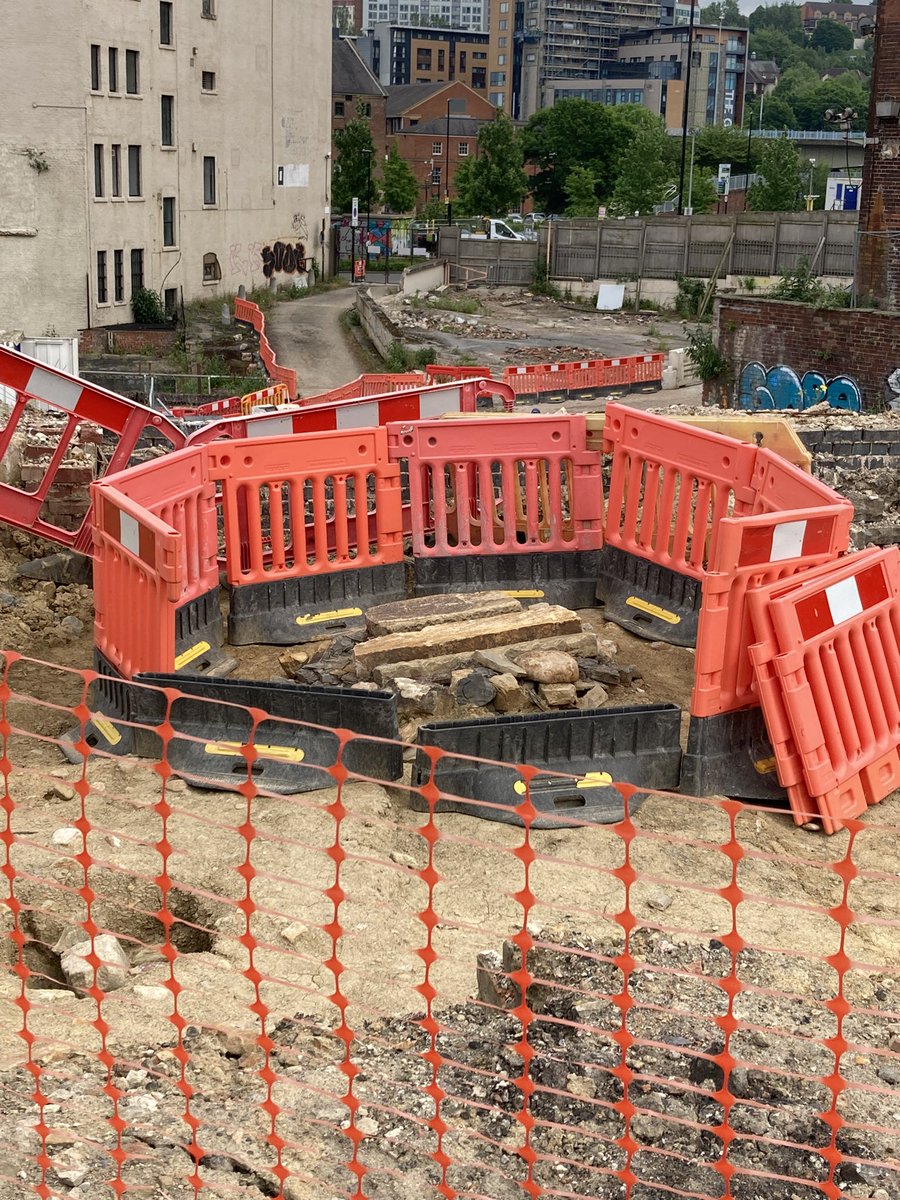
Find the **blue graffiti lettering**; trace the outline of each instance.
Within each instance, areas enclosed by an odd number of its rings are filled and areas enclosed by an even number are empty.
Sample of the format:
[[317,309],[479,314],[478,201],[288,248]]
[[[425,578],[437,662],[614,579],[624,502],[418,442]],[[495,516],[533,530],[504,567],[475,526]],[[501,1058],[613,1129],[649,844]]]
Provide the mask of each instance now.
[[856,381],[842,374],[828,379],[818,372],[808,371],[801,377],[791,367],[780,365],[767,369],[758,362],[751,362],[742,370],[737,397],[739,407],[756,411],[763,410],[790,409],[797,410],[809,408],[824,401],[834,408],[860,412],[862,407],[862,397]]

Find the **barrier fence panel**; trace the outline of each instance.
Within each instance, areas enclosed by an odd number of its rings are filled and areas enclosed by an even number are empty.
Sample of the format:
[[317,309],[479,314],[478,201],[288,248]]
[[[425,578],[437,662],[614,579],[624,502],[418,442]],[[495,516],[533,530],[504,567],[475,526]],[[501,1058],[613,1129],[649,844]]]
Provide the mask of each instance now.
[[225,569],[232,592],[229,632],[232,642],[274,641],[298,642],[318,635],[319,630],[337,628],[363,617],[362,597],[392,599],[405,595],[399,466],[389,461],[386,429],[379,428],[306,435],[292,439],[250,439],[207,447],[209,478],[219,484],[224,525]]
[[112,484],[95,484],[92,491],[97,514],[94,525],[94,642],[98,651],[114,669],[127,678],[143,671],[172,671],[175,659],[176,612],[186,584],[182,573],[183,536],[175,529],[117,490]]
[[365,429],[399,420],[410,421],[438,417],[450,412],[476,412],[482,399],[499,404],[506,410],[512,409],[515,395],[505,384],[491,379],[478,379],[445,384],[423,386],[369,396],[333,400],[319,404],[286,407],[282,412],[271,414],[261,413],[243,417],[231,417],[212,422],[193,432],[188,439],[190,445],[201,445],[228,438],[267,437],[358,428]]
[[757,452],[756,447],[611,403],[607,406],[603,443],[612,456],[604,533],[604,547],[597,596],[610,618],[642,636],[660,637],[678,644],[693,645],[696,639],[697,615],[700,603],[700,582],[708,569],[720,521],[726,518],[751,513],[755,495],[752,484]]
[[7,1197],[238,1197],[249,1200],[444,1198],[630,1200],[891,1200],[900,1194],[900,1117],[897,1106],[900,917],[896,904],[900,803],[893,795],[834,840],[793,829],[782,811],[616,786],[624,814],[614,825],[585,824],[537,830],[531,789],[546,767],[504,762],[519,826],[442,810],[438,777],[485,766],[430,745],[416,785],[367,773],[353,747],[373,737],[329,728],[330,752],[308,766],[318,789],[281,795],[264,784],[275,746],[299,749],[309,727],[247,706],[239,744],[222,747],[235,767],[231,786],[211,793],[173,779],[173,761],[193,739],[199,754],[221,726],[221,707],[190,696],[195,732],[172,729],[182,697],[174,687],[158,692],[157,759],[114,759],[77,740],[78,763],[65,765],[58,732],[89,717],[92,675],[5,654],[0,680],[4,887],[0,936],[0,1087],[3,1093],[0,1193]]
[[[140,442],[150,436],[176,449],[185,444],[184,432],[165,416],[72,375],[45,365],[0,345],[0,385],[15,392],[15,399],[0,431],[0,462],[3,466],[5,482],[0,483],[0,520],[86,554],[91,550],[91,513],[73,510],[66,499],[55,501],[53,488],[64,472],[75,472],[82,488],[93,478],[120,471],[129,464]],[[20,442],[30,429],[35,435],[35,444],[47,445],[40,459],[22,462]],[[20,485],[11,481],[22,477]]]
[[[763,590],[773,639],[751,650],[755,663],[769,665],[762,697],[767,716],[773,690],[782,702],[773,709],[773,725],[786,712],[794,746],[775,743],[776,756],[787,768],[800,766],[806,792],[820,811],[825,828],[831,833],[900,786],[900,550],[893,548],[850,555],[809,577],[800,574],[787,585]],[[791,798],[802,804],[806,797],[797,793]]]
[[757,702],[749,647],[755,639],[747,599],[748,591],[806,570],[810,566],[833,561],[849,548],[852,506],[843,504],[817,508],[792,510],[771,515],[726,519],[720,522],[715,562],[704,580],[698,628],[694,687],[690,712],[697,717],[713,716]]
[[[148,663],[140,651],[129,648],[153,632],[134,623],[132,603],[142,603],[138,588],[130,591],[115,583],[109,585],[109,574],[123,571],[117,539],[119,530],[98,526],[104,536],[98,540],[95,527],[94,564],[94,592],[103,591],[103,610],[97,604],[97,619],[105,633],[95,642],[103,655],[128,678],[137,671],[146,671],[209,667],[219,658],[223,632],[219,601],[218,543],[215,486],[209,479],[203,449],[187,449],[160,458],[110,477],[100,485],[98,494],[106,496],[114,507],[127,503],[130,519],[144,514],[157,519],[173,538],[178,588],[174,618],[168,606],[153,608],[155,624],[173,626],[172,657],[159,662]],[[169,644],[170,630],[161,628],[158,635]]]

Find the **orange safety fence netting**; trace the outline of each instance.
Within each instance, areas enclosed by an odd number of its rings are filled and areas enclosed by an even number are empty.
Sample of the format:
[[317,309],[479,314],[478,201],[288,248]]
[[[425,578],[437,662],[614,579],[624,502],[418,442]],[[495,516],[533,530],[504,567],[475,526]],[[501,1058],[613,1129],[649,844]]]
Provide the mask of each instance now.
[[[354,735],[336,730],[336,760],[319,771],[319,789],[285,795],[265,790],[254,767],[274,750],[269,742],[218,745],[234,759],[233,782],[225,792],[194,788],[172,773],[169,719],[153,727],[162,748],[158,761],[99,754],[77,736],[89,718],[92,674],[6,654],[0,686],[3,890],[0,932],[0,1197],[320,1198],[595,1197],[603,1200],[889,1198],[900,1196],[900,845],[896,797],[831,838],[793,827],[787,814],[726,800],[640,793],[622,784],[627,815],[615,825],[534,830],[528,766],[520,766],[519,827],[443,811],[434,783],[382,782],[351,772],[342,760]],[[63,758],[60,738],[74,726],[82,754]],[[267,714],[249,713],[254,732]],[[312,727],[296,725],[297,744]]]

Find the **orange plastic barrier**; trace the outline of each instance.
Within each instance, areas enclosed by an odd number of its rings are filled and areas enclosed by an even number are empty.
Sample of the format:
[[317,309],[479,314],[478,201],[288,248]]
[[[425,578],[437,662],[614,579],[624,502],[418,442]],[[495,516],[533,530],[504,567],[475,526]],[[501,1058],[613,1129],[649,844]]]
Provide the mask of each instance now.
[[[46,442],[48,462],[43,477],[32,491],[8,482],[0,483],[0,520],[89,555],[92,543],[90,510],[75,530],[64,529],[44,514],[49,494],[67,455],[80,441],[89,452],[97,441],[104,445],[94,468],[98,477],[118,472],[127,466],[140,440],[150,433],[167,442],[170,448],[179,448],[185,444],[185,433],[164,415],[62,371],[51,368],[6,347],[0,346],[0,385],[15,392],[15,399],[0,435],[0,463],[11,457],[15,438],[27,435],[30,418],[39,421],[41,439]],[[18,465],[7,462],[7,478],[14,478]]]
[[535,417],[521,421],[486,421],[420,422],[414,425],[392,424],[388,427],[392,459],[408,463],[414,555],[428,557],[451,554],[522,554],[532,551],[593,550],[602,544],[602,491],[600,455],[585,449],[586,430],[584,417]]
[[[107,660],[127,678],[140,671],[171,671],[192,666],[211,654],[221,641],[215,484],[209,480],[204,449],[186,449],[120,473],[94,486],[95,500],[103,502],[105,518],[94,527],[95,644]],[[138,577],[153,580],[146,568],[154,562],[166,586],[165,593],[154,583],[151,595],[135,583]],[[136,520],[163,540],[151,554],[145,533],[140,543],[132,523]]]
[[399,467],[389,460],[387,431],[379,428],[306,435],[286,441],[282,438],[244,440],[205,448],[210,480],[220,485],[224,528],[226,572],[230,584],[242,585],[370,567],[402,561],[402,522]]
[[[783,814],[722,799],[646,793],[618,782],[626,816],[615,825],[535,830],[541,772],[532,753],[498,764],[430,747],[418,782],[383,778],[358,761],[368,738],[245,704],[225,705],[173,688],[147,688],[160,719],[140,729],[159,746],[155,757],[113,760],[84,738],[94,675],[6,652],[2,657],[4,901],[0,940],[0,1057],[8,1134],[0,1166],[0,1192],[15,1199],[69,1195],[73,1176],[90,1199],[339,1197],[528,1200],[838,1200],[900,1196],[900,1117],[896,1093],[900,923],[895,903],[900,801],[891,798],[831,843],[787,828]],[[438,781],[448,764],[475,775],[502,770],[521,826],[502,826],[444,810]],[[315,736],[328,747],[307,769],[323,791],[276,795],[264,780]],[[188,753],[232,767],[230,787],[205,792],[172,780]],[[195,733],[171,734],[180,706],[190,706]],[[60,944],[82,963],[68,983],[60,970]],[[75,725],[74,765],[54,730]],[[34,800],[67,787],[68,800]]]
[[436,383],[473,378],[483,378],[490,377],[492,373],[489,367],[430,364],[424,369],[429,382]]
[[173,671],[175,657],[175,614],[185,586],[181,571],[183,552],[182,538],[177,531],[108,484],[94,485],[94,644],[110,664],[127,679],[140,672]]
[[[900,549],[894,547],[851,554],[836,563],[757,591],[751,598],[751,610],[760,641],[750,648],[781,779],[787,788],[798,823],[810,819],[810,810],[817,811],[827,832],[834,832],[900,787]],[[793,740],[784,739],[784,716]]]
[[754,635],[747,599],[748,591],[795,575],[813,565],[833,561],[848,549],[853,507],[843,502],[817,508],[797,509],[775,514],[723,519],[718,526],[715,557],[704,579],[697,637],[694,682],[690,714],[703,718],[758,703],[749,651]]
[[706,431],[687,428],[675,422],[610,403],[606,409],[605,446],[613,452],[604,537],[607,545],[652,561],[675,572],[701,580],[709,565],[711,549],[718,525],[725,517],[751,515],[756,495],[753,485],[757,448]]
[[504,381],[510,384],[518,395],[531,395],[549,400],[594,398],[598,393],[611,390],[626,390],[646,384],[660,385],[666,358],[665,354],[651,354],[573,362],[551,363],[506,368],[503,375]]
[[265,331],[265,316],[255,303],[237,297],[234,302],[234,312],[236,320],[249,324],[259,333],[260,357],[268,375],[276,383],[281,383],[285,385],[292,400],[297,398],[297,374],[294,370],[282,367],[278,363]]
[[422,386],[373,396],[350,398],[300,406],[287,406],[279,413],[227,418],[208,424],[193,432],[187,440],[190,445],[206,444],[226,438],[263,437],[382,426],[392,421],[413,421],[440,416],[447,412],[476,412],[479,395],[497,395],[506,410],[512,409],[515,398],[510,388],[503,383],[492,379],[476,379],[444,384]]
[[[301,402],[305,405],[318,405],[346,399],[353,399],[411,389],[418,389],[432,382],[423,371],[409,373],[367,373],[348,383],[318,394],[306,397]],[[485,371],[484,375],[489,375],[490,371]]]

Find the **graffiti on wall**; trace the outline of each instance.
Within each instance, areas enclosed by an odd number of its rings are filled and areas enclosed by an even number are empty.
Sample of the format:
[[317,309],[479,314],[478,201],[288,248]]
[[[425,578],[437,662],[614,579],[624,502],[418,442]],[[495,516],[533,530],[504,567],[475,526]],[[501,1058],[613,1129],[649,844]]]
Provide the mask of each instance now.
[[261,254],[263,266],[263,274],[268,278],[277,273],[282,272],[290,274],[307,271],[306,249],[302,241],[295,244],[286,243],[279,240],[271,246],[266,246],[261,249]]
[[807,371],[801,376],[789,366],[780,365],[767,369],[759,361],[746,365],[741,374],[738,392],[738,407],[752,410],[807,409],[824,401],[834,408],[860,412],[862,407],[862,398],[858,385],[850,376],[840,375],[827,378],[817,371]]
[[900,409],[900,367],[889,374],[886,381],[887,393],[887,403],[892,410],[896,410]]

